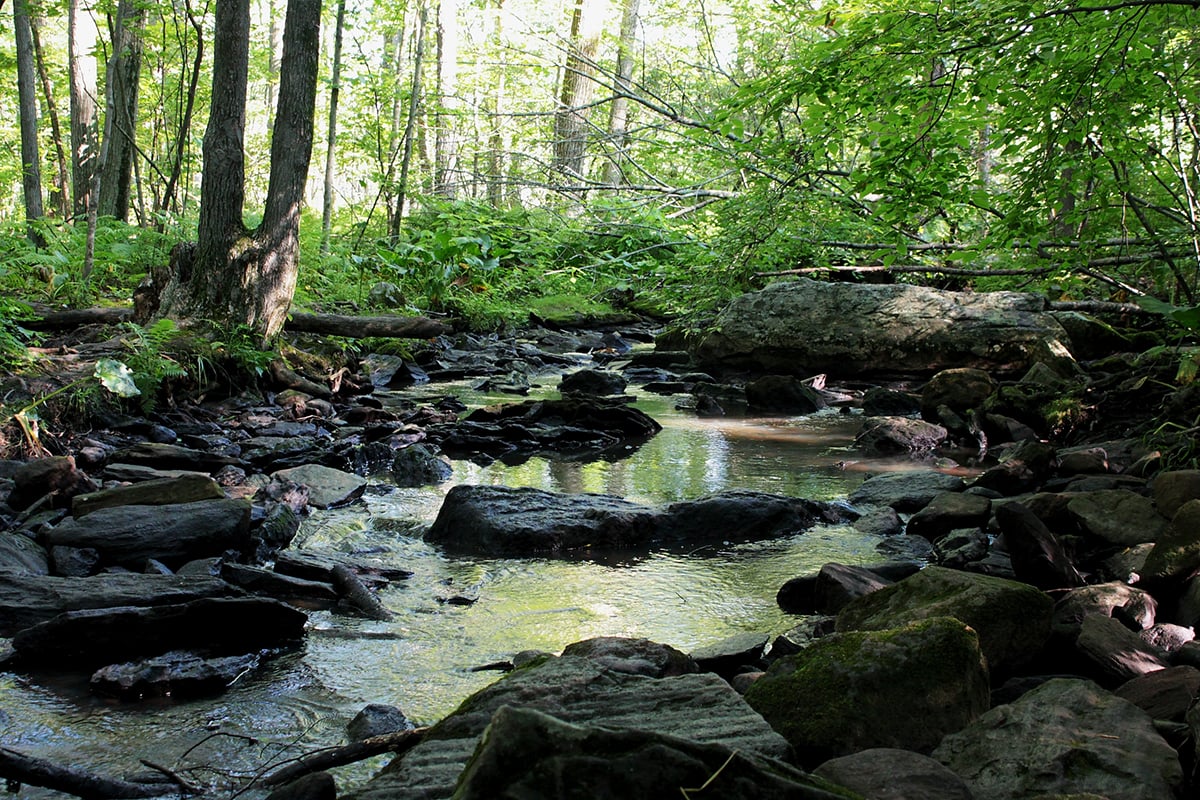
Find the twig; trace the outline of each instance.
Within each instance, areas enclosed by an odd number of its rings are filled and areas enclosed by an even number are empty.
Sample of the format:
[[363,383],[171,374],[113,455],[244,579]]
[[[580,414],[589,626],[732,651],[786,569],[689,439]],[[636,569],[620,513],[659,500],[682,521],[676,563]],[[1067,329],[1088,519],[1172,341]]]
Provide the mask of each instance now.
[[60,766],[46,760],[27,755],[6,747],[0,747],[0,777],[14,782],[51,789],[91,800],[118,800],[126,798],[141,798],[158,797],[164,794],[163,787],[135,783],[94,774],[72,767]]
[[347,745],[322,749],[306,754],[262,777],[261,783],[266,786],[275,786],[287,783],[307,774],[353,763],[388,752],[403,754],[421,742],[428,731],[428,726],[373,737]]

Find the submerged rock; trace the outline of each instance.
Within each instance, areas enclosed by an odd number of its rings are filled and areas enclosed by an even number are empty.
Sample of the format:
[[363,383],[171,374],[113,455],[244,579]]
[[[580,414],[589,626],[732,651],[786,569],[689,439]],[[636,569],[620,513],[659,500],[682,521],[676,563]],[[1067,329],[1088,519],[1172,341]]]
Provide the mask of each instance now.
[[98,670],[91,676],[90,685],[94,693],[113,696],[126,700],[168,696],[178,699],[193,698],[222,692],[240,678],[259,669],[261,658],[257,653],[206,659],[190,652],[172,652],[141,661],[109,665]]

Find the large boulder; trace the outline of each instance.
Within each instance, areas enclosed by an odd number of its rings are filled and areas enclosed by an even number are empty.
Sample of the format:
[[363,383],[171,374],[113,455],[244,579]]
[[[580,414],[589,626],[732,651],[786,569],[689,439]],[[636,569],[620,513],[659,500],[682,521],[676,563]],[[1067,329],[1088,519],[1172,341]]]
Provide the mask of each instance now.
[[929,752],[946,734],[959,730],[989,707],[990,693],[988,671],[975,632],[958,620],[940,617],[889,630],[833,634],[819,639],[800,652],[780,659],[746,691],[746,701],[793,745],[802,764],[813,765],[830,758],[873,747],[894,747]]
[[1053,603],[1049,596],[1033,587],[1006,579],[931,566],[910,577],[853,601],[839,612],[835,628],[840,632],[886,629],[914,621],[944,616],[953,617],[977,630],[982,649],[993,672],[1006,673],[1038,653],[1049,637]]
[[1103,690],[1091,682],[1074,679],[1054,679],[1020,697],[1015,703],[994,707],[963,730],[947,736],[932,754],[966,781],[976,800],[1011,800],[1041,796],[1087,795],[1116,800],[1172,800],[1183,781],[1178,755],[1156,730],[1150,717],[1138,707]]
[[749,368],[786,374],[827,373],[841,376],[887,373],[928,374],[952,367],[974,367],[992,372],[1013,373],[1024,371],[1033,363],[1069,364],[1068,338],[1062,326],[1047,313],[1045,299],[1036,295],[1005,292],[961,293],[901,284],[883,285],[821,282],[802,279],[776,283],[732,300],[694,347],[693,355],[700,366]]

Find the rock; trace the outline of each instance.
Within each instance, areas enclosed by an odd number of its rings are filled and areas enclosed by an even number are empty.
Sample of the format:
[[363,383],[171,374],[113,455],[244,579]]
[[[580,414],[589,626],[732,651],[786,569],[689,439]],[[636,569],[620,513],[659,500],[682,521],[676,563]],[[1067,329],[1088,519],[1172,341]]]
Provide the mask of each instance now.
[[1175,470],[1160,473],[1155,476],[1152,486],[1154,501],[1161,515],[1168,519],[1172,518],[1184,504],[1192,500],[1200,499],[1200,470]]
[[369,378],[372,386],[379,388],[407,387],[419,383],[424,383],[429,380],[428,375],[417,365],[409,363],[397,356],[385,354],[371,353],[363,358],[361,368]]
[[812,774],[846,788],[870,800],[974,800],[967,784],[952,771],[931,757],[907,750],[890,748],[870,748],[857,753],[829,760],[814,769]]
[[726,638],[716,643],[696,649],[690,655],[700,671],[715,673],[728,680],[750,668],[752,670],[760,667],[765,649],[770,637],[768,635],[752,632],[744,632]]
[[1026,584],[989,576],[960,572],[939,567],[928,567],[915,575],[853,601],[838,613],[836,628],[838,632],[878,630],[939,616],[952,616],[978,631],[981,647],[994,674],[1004,675],[1037,654],[1048,638],[1053,604],[1049,596]]
[[906,528],[907,534],[921,536],[936,544],[940,538],[955,529],[985,527],[990,516],[991,502],[988,498],[960,492],[950,492],[937,495],[931,502],[911,517]]
[[102,564],[121,566],[140,571],[147,558],[154,558],[174,568],[189,560],[219,554],[228,549],[244,549],[249,543],[250,502],[242,500],[219,499],[180,504],[125,506],[100,509],[80,519],[70,519],[45,534],[45,544],[49,547],[60,545],[81,548],[94,548],[100,555]]
[[794,579],[785,583],[777,595],[777,602],[783,610],[789,613],[816,614],[834,614],[853,600],[887,586],[892,582],[865,568],[832,563],[824,564],[811,582],[811,603],[807,605],[797,602],[793,596],[799,587],[796,582],[804,579]]
[[435,454],[429,447],[418,443],[403,448],[396,452],[391,464],[390,471],[393,482],[400,487],[414,487],[438,484],[448,479],[453,473],[453,469],[447,459]]
[[1173,578],[1188,579],[1200,571],[1200,499],[1190,500],[1179,507],[1146,559],[1141,577],[1156,579]]
[[1194,628],[1168,623],[1157,623],[1150,627],[1142,630],[1137,634],[1141,640],[1160,652],[1169,656],[1196,638]]
[[30,537],[18,532],[0,532],[0,567],[6,570],[32,575],[49,575],[49,561],[47,552]]
[[625,379],[617,373],[605,370],[583,369],[578,371],[564,375],[559,386],[560,392],[589,395],[605,396],[620,395],[624,393],[628,385]]
[[1046,443],[1038,441],[1021,442],[1005,452],[998,464],[986,470],[975,479],[972,486],[995,491],[1005,496],[1009,496],[1035,489],[1049,477],[1056,455],[1054,447]]
[[892,455],[900,453],[918,453],[931,451],[943,443],[949,434],[942,426],[920,420],[903,417],[872,417],[864,420],[862,428],[856,437],[855,443],[865,454],[880,455]]
[[253,594],[263,595],[284,600],[302,600],[314,602],[325,608],[331,607],[336,604],[339,598],[338,593],[330,583],[302,579],[254,566],[232,563],[222,563],[220,571],[220,578]]
[[895,747],[928,752],[947,734],[959,730],[989,707],[988,671],[976,634],[960,621],[940,616],[893,629],[839,633],[819,639],[800,652],[778,660],[746,691],[745,700],[791,743],[801,764],[812,766],[834,756],[845,755],[872,747]]
[[614,798],[666,798],[682,790],[686,797],[699,790],[725,800],[757,800],[763,797],[836,800],[840,795],[806,774],[781,762],[745,754],[720,744],[702,743],[657,732],[637,730],[618,730],[563,722],[536,710],[506,706],[497,710],[458,782],[454,795],[457,800],[495,800],[499,798],[520,798],[524,800],[558,800],[569,797]]
[[937,565],[958,569],[966,569],[971,564],[984,560],[989,554],[990,545],[987,534],[977,528],[951,530],[940,538],[935,547]]
[[361,709],[347,725],[347,737],[350,742],[357,742],[381,735],[414,729],[414,725],[399,708],[391,705],[379,704],[368,704]]
[[863,534],[882,537],[900,535],[905,527],[896,510],[890,507],[870,509],[853,523],[853,528]]
[[910,513],[920,510],[935,497],[945,492],[962,491],[965,482],[960,477],[930,470],[915,470],[881,474],[870,477],[849,495],[849,502],[855,505],[872,505],[889,506],[902,513]]
[[12,476],[13,486],[7,499],[8,506],[17,511],[24,511],[47,495],[51,495],[51,504],[60,507],[69,507],[72,498],[76,495],[93,491],[98,487],[87,474],[77,469],[74,458],[69,456],[54,456],[25,462],[14,471]]
[[865,416],[909,416],[918,414],[920,410],[920,397],[911,393],[882,387],[871,387],[864,393],[862,403],[862,411]]
[[865,284],[800,280],[775,282],[761,290],[736,297],[718,316],[711,327],[693,346],[692,353],[699,366],[747,368],[795,374],[798,365],[808,372],[857,377],[877,373],[932,374],[946,368],[974,367],[991,372],[1021,372],[1040,360],[1057,366],[1072,364],[1064,329],[1046,313],[1044,297],[1006,292],[956,293],[903,284]]
[[1073,564],[1065,548],[1060,541],[1027,506],[1020,503],[1012,502],[998,505],[994,513],[1011,560],[1013,572],[1017,579],[1041,589],[1055,589],[1082,586],[1085,581]]
[[976,800],[1007,800],[1045,795],[1093,794],[1113,800],[1172,800],[1184,779],[1177,754],[1157,732],[1144,711],[1084,680],[1054,678],[1012,703],[991,709],[961,731],[947,736],[932,755],[964,779]]
[[242,654],[301,641],[307,617],[304,613],[277,601],[263,598],[206,599],[181,604],[67,611],[52,619],[21,630],[13,638],[13,645],[22,663],[80,668],[118,662],[133,657],[158,655],[173,650],[194,650],[201,648],[214,655]]
[[1057,472],[1061,476],[1071,476],[1108,473],[1111,467],[1107,454],[1102,447],[1089,447],[1084,449],[1072,450],[1060,450],[1058,454]]
[[180,470],[210,474],[227,465],[245,466],[241,459],[215,454],[178,445],[147,442],[142,442],[119,451],[112,456],[106,471],[117,464],[127,464],[161,470]]
[[975,368],[963,367],[943,370],[935,374],[922,389],[920,397],[920,408],[922,416],[926,419],[932,421],[938,420],[938,408],[945,407],[958,413],[980,408],[996,387],[996,383],[987,372]]
[[338,795],[336,782],[333,776],[327,772],[317,772],[305,775],[276,788],[266,796],[266,800],[336,800]]
[[1148,628],[1154,624],[1158,606],[1154,597],[1145,590],[1117,581],[1080,587],[1063,595],[1055,605],[1052,620],[1052,628],[1055,635],[1073,640],[1078,634],[1084,619],[1090,615],[1119,616],[1125,624],[1139,630]]
[[819,393],[802,380],[793,376],[777,375],[767,375],[747,383],[745,389],[748,406],[751,412],[801,415],[814,413],[826,407],[826,403]]
[[1115,690],[1115,694],[1139,707],[1154,719],[1181,722],[1185,721],[1187,710],[1200,692],[1200,670],[1192,666],[1175,666],[1141,675],[1131,679]]
[[1118,489],[1114,490],[1078,493],[1068,501],[1067,508],[1081,528],[1106,543],[1125,547],[1157,541],[1166,527],[1167,520],[1160,516],[1150,498],[1128,490]]
[[63,577],[86,577],[96,574],[99,570],[101,559],[100,553],[96,549],[88,547],[74,547],[59,545],[50,548],[50,556],[54,574]]
[[180,700],[220,693],[238,679],[257,670],[260,665],[260,656],[256,653],[205,659],[192,652],[172,652],[140,661],[110,665],[97,670],[90,679],[90,687],[94,693],[116,697],[125,700],[136,700],[148,697],[170,697]]
[[289,468],[305,466],[319,462],[324,458],[329,445],[311,436],[282,437],[272,436],[256,436],[241,442],[242,457],[263,472],[272,473]]
[[74,497],[71,508],[73,517],[79,518],[102,508],[130,505],[161,505],[224,498],[224,492],[212,477],[198,473],[186,473],[180,476],[152,480],[116,487]]
[[307,487],[309,492],[309,504],[317,508],[325,509],[345,505],[361,497],[367,485],[366,479],[354,474],[316,464],[310,464],[281,470],[272,473],[272,478],[281,478]]
[[1164,653],[1149,645],[1121,622],[1109,616],[1090,614],[1083,618],[1075,645],[1075,652],[1082,658],[1084,673],[1108,687],[1115,687],[1133,678],[1166,668],[1168,664]]
[[716,743],[748,754],[784,760],[789,751],[787,742],[767,725],[722,678],[705,673],[655,678],[615,671],[590,658],[567,656],[542,658],[516,670],[468,698],[457,710],[437,725],[422,742],[364,786],[348,795],[359,800],[383,800],[396,797],[451,798],[461,769],[468,763],[495,712],[505,705],[538,710],[569,723],[661,733],[705,743]]
[[571,644],[563,650],[562,655],[588,658],[615,672],[657,678],[699,672],[699,667],[690,656],[670,646],[644,639],[620,637],[598,637]]
[[1069,337],[1072,352],[1080,359],[1089,360],[1103,358],[1119,352],[1129,352],[1134,346],[1130,339],[1107,323],[1094,317],[1075,311],[1057,311],[1050,311],[1051,316],[1063,326]]
[[23,629],[51,619],[65,612],[86,609],[179,604],[202,598],[227,597],[240,594],[239,590],[210,575],[197,577],[150,575],[127,573],[109,573],[83,578],[68,578],[22,574],[0,568],[0,636],[11,636]]

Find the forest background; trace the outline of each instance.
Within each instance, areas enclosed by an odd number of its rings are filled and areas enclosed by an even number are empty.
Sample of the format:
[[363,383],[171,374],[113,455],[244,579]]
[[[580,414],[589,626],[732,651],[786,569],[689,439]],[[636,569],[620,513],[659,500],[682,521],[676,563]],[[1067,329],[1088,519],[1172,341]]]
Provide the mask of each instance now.
[[[1037,290],[1055,299],[1134,300],[1194,330],[1200,327],[1200,108],[1200,0],[976,0],[972,2],[865,0],[834,4],[815,0],[420,0],[291,0],[319,12],[314,153],[306,184],[294,308],[455,314],[487,329],[563,303],[586,309],[620,302],[696,323],[728,297],[783,274],[916,281],[960,288]],[[0,347],[6,359],[18,359],[33,336],[22,326],[35,302],[72,306],[126,302],[145,275],[168,261],[174,245],[196,239],[205,163],[202,153],[214,97],[213,52],[219,49],[218,6],[249,11],[242,189],[251,210],[266,204],[287,0],[0,0],[0,243]]]

